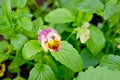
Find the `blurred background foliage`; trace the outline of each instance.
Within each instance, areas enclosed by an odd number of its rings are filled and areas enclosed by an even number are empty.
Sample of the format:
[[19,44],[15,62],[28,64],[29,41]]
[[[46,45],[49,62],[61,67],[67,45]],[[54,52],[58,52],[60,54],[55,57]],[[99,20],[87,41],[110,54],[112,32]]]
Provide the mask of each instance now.
[[[81,44],[79,39],[76,39],[76,34],[73,34],[67,41],[72,44],[75,49],[79,52],[83,60],[84,66],[83,71],[87,69],[88,67],[93,66],[95,67],[99,65],[103,66],[107,66],[111,69],[115,69],[114,68],[119,70],[119,63],[116,62],[120,60],[120,46],[119,48],[120,40],[120,1],[118,0],[24,0],[28,2],[25,4],[17,4],[16,6],[15,0],[11,0],[11,5],[12,6],[3,4],[5,3],[3,2],[8,1],[8,4],[10,0],[5,0],[0,0],[0,64],[5,63],[6,65],[6,71],[1,79],[6,80],[12,80],[10,79],[19,80],[24,80],[24,78],[28,79],[29,73],[35,62],[36,61],[30,61],[23,59],[22,55],[21,54],[23,45],[28,41],[31,40],[37,40],[38,33],[39,29],[49,28],[49,26],[50,26],[58,31],[62,38],[62,40],[66,40],[66,39],[72,32],[75,28],[80,27],[82,26],[84,22],[88,22],[95,27],[90,28],[91,32],[92,32],[95,37],[92,37],[93,41],[94,41],[92,45],[89,45],[89,42],[85,44]],[[51,66],[52,66],[53,71],[56,73],[58,80],[70,80],[79,73],[75,73],[57,61],[54,60],[53,57],[49,56],[49,58],[45,56],[45,63]],[[59,8],[64,8],[70,11],[70,12],[73,16],[75,20],[70,22],[66,22],[54,23],[54,21],[46,20],[46,14],[47,16],[49,12]],[[94,45],[98,47],[95,47],[97,51],[94,53],[93,45],[94,46]],[[104,36],[105,40],[101,41],[102,36]],[[58,73],[54,71],[57,71],[56,66],[58,67]],[[38,55],[37,54],[38,58],[39,60],[40,55]],[[101,35],[99,36],[94,35],[95,34]],[[112,63],[108,64],[110,63],[108,62],[114,62]],[[113,54],[113,55],[109,55],[109,54]],[[117,56],[113,56],[115,55],[119,55]],[[116,63],[116,66],[112,66],[115,65]],[[12,15],[11,13],[12,10]],[[50,62],[48,61],[51,60]]]

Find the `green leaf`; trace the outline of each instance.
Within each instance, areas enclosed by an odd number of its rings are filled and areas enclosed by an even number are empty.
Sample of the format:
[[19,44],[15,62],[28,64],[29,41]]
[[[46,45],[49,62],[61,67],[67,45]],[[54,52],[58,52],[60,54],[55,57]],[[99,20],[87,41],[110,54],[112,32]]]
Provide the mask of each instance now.
[[7,49],[8,49],[8,42],[6,41],[0,41],[0,46],[1,44],[0,48],[0,52],[4,53],[3,52]]
[[8,19],[6,17],[0,16],[0,33],[3,34],[9,34],[13,31],[12,30],[9,23]]
[[77,3],[76,8],[81,11],[89,13],[101,13],[103,11],[104,7],[104,6],[100,0],[81,0],[81,1]]
[[47,65],[43,64],[45,65],[36,64],[38,65],[35,65],[34,69],[33,67],[32,70],[31,69],[30,74],[28,80],[56,80],[55,75],[51,68]]
[[0,51],[0,63],[1,63],[9,58],[6,54],[5,56],[5,53],[1,53]]
[[90,40],[89,38],[86,44],[88,48],[92,53],[94,56],[96,55],[104,48],[105,44],[105,39],[102,31],[100,31],[97,27],[91,26],[90,27]]
[[[60,7],[65,8],[67,8],[71,10],[72,8],[73,10],[74,4],[74,0],[58,0],[60,5]],[[66,3],[67,3],[67,4],[66,5]]]
[[[6,54],[6,52],[4,51],[8,50],[8,47],[9,45],[7,41],[0,41],[0,63],[8,59],[8,56],[4,54]],[[2,45],[2,46],[1,47],[1,45]]]
[[34,16],[30,13],[30,9],[27,7],[23,7],[25,8],[18,8],[17,10],[17,14],[18,18],[24,18],[22,17],[31,18]]
[[20,70],[19,67],[23,65],[23,63],[24,65],[26,61],[19,55],[18,55],[16,56],[15,56],[13,60],[9,66],[8,68],[10,72],[15,73],[19,71]]
[[5,78],[2,80],[11,80],[11,78]]
[[74,17],[70,11],[64,8],[59,8],[57,9],[56,9],[52,11],[46,15],[45,20],[50,23],[55,23],[53,24],[57,23],[55,24],[60,23],[64,23],[73,22],[74,21]]
[[30,40],[32,41],[27,42],[24,46],[22,50],[22,54],[25,59],[29,59],[29,60],[33,59],[34,55],[38,53],[39,51],[40,53],[42,49],[39,42],[35,40]]
[[23,17],[25,18],[20,18],[22,19],[18,21],[18,27],[20,27],[28,31],[32,31],[32,27],[33,25],[32,21],[28,18]]
[[76,49],[75,48],[74,49],[72,45],[65,41],[62,41],[62,45],[61,43],[62,47],[61,50],[58,52],[51,52],[52,56],[58,61],[61,62],[61,63],[75,72],[81,71],[83,67],[82,61],[81,57]]
[[13,5],[19,8],[22,8],[26,5],[27,1],[28,0],[12,0]]
[[39,29],[40,30],[42,30],[46,27],[43,26],[43,20],[40,18],[37,18],[35,21],[34,19],[32,31],[34,35],[35,33],[36,38],[38,34]]
[[12,80],[26,80],[26,79],[20,76],[17,76],[17,77]]
[[76,18],[76,23],[73,24],[76,26],[80,26],[86,22],[88,22],[92,19],[93,15],[94,14],[88,13],[87,13],[79,11],[79,12]]
[[2,5],[4,1],[5,0],[0,0],[0,5]]
[[15,36],[11,38],[11,42],[14,47],[17,51],[21,51],[20,50],[23,46],[28,40],[29,39],[25,36],[21,34],[19,34],[15,35]]
[[115,41],[118,43],[120,43],[120,36],[119,38],[115,38]]
[[120,72],[120,71],[114,70],[110,70],[106,67],[101,67],[99,66],[95,68],[91,67],[89,67],[88,70],[87,70],[84,72],[79,72],[79,76],[78,74],[77,78],[72,79],[75,80],[119,80]]
[[45,64],[49,65],[52,69],[54,72],[58,72],[58,66],[57,65],[51,56],[47,55],[44,55]]
[[106,66],[110,68],[111,69],[116,69],[120,70],[120,56],[115,55],[117,56],[113,55],[105,55],[104,57],[103,55],[100,65],[102,66]]
[[58,66],[58,73],[55,75],[57,75],[57,79],[60,80],[72,80],[75,74],[75,72],[74,72],[70,69],[66,67],[63,65],[62,66]]
[[6,16],[10,23],[12,22],[12,18],[11,14],[12,12],[11,8],[11,4],[10,0],[6,0],[6,2],[5,0],[2,6],[2,12],[3,16]]
[[80,53],[84,64],[84,68],[87,68],[91,66],[95,66],[100,62],[101,58],[103,55],[103,53],[101,53],[95,56],[92,55],[90,51],[86,48],[85,48],[80,52],[82,53]]
[[105,8],[103,17],[105,20],[109,18],[116,13],[118,13],[119,7],[119,5],[117,5],[117,0],[109,0],[106,5]]

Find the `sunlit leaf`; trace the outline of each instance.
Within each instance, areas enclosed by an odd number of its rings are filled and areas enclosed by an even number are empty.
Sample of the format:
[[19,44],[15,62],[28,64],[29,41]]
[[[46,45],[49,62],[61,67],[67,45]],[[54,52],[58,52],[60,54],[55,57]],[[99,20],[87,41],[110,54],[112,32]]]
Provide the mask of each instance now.
[[22,56],[26,59],[31,59],[29,60],[33,59],[34,55],[38,53],[39,51],[40,53],[42,49],[38,41],[34,40],[30,40],[32,41],[27,42],[22,49]]
[[18,27],[20,27],[28,31],[31,31],[32,29],[33,24],[31,20],[28,18],[24,18],[26,17],[22,18],[22,19],[18,21]]
[[120,70],[120,56],[110,55],[107,55],[103,56],[103,57],[100,64],[102,66],[106,66],[110,68],[111,69],[116,69]]
[[90,40],[89,38],[86,44],[88,48],[92,53],[94,55],[96,55],[104,48],[105,44],[105,39],[102,31],[100,30],[99,29],[99,28],[92,26],[90,26]]
[[101,53],[95,56],[93,56],[91,52],[86,48],[85,48],[80,52],[82,53],[80,53],[83,60],[84,68],[87,68],[91,66],[97,66],[95,65],[99,64],[100,61],[103,55],[103,53]]
[[119,80],[120,72],[120,71],[114,70],[113,71],[108,69],[107,67],[101,67],[99,66],[95,68],[91,67],[89,67],[88,70],[87,70],[84,72],[79,72],[79,73],[78,77],[73,79],[74,80]]
[[110,18],[110,17],[116,13],[118,13],[119,7],[117,4],[117,0],[109,0],[106,4],[104,12],[104,14],[103,18],[106,19]]
[[91,13],[101,13],[103,11],[104,7],[104,6],[100,0],[80,0],[82,1],[78,2],[76,8],[81,11]]
[[58,61],[61,62],[61,63],[75,72],[81,71],[83,67],[82,61],[81,57],[76,49],[75,48],[74,49],[72,45],[65,41],[62,41],[62,45],[61,43],[62,47],[61,50],[58,52],[51,52],[52,56]]
[[26,5],[27,1],[28,0],[12,0],[13,5],[19,8],[22,8]]
[[73,22],[74,21],[74,17],[70,11],[64,8],[60,8],[56,9],[52,11],[46,15],[45,20],[50,23],[64,23]]
[[11,38],[11,42],[14,47],[18,52],[28,40],[29,39],[25,36],[21,34],[19,34],[15,35],[15,36]]
[[30,74],[28,80],[56,80],[54,73],[51,68],[47,65],[43,64],[45,65],[36,64],[38,65],[35,65],[35,68],[34,66],[30,72]]

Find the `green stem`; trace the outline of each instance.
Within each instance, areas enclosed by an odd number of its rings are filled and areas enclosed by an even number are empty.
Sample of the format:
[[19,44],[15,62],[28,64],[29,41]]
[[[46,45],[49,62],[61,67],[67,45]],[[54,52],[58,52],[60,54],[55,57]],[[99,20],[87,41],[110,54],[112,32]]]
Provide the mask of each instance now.
[[14,58],[15,57],[8,54],[0,53],[2,55],[4,55],[10,58]]
[[73,31],[72,32],[66,39],[66,41],[70,39],[69,38],[75,33],[75,30]]

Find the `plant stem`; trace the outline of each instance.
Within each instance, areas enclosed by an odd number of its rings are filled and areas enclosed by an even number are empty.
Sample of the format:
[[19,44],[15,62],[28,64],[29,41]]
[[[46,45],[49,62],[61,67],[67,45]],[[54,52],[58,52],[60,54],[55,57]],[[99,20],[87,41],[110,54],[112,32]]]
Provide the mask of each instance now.
[[75,30],[73,31],[72,32],[66,39],[66,41],[70,39],[69,38],[75,33]]

